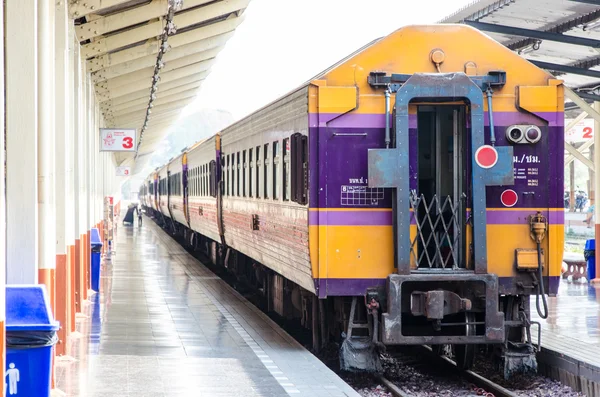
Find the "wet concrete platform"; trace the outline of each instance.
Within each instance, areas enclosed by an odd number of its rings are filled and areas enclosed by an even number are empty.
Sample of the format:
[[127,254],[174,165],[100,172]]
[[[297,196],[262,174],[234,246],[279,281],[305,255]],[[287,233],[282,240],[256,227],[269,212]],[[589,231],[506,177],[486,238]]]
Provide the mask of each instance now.
[[[535,308],[535,296],[531,300],[532,320],[540,322],[542,331],[541,338],[541,347],[538,357],[541,372],[566,384],[588,396],[600,396],[600,286],[588,284],[584,279],[574,283],[562,279],[557,296],[548,298],[548,319],[540,319]],[[534,330],[531,335],[535,338],[537,334]]]
[[66,396],[112,397],[117,396],[156,397],[161,396],[249,396],[305,396],[318,397],[359,396],[353,389],[255,307],[190,255],[149,219],[145,219],[143,226],[119,227],[116,237],[116,253],[102,264],[101,292],[92,296],[77,321],[77,332],[68,340],[68,356],[56,358],[56,389]]

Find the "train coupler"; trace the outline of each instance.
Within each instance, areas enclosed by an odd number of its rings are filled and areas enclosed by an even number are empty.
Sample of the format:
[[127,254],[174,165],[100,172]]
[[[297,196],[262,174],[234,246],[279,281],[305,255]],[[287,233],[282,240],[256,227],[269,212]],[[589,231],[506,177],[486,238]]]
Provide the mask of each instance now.
[[503,343],[505,339],[504,313],[498,311],[498,280],[495,274],[477,274],[466,271],[428,272],[416,271],[409,274],[393,274],[387,277],[387,299],[386,310],[382,315],[382,342],[386,345],[449,344],[476,344]]

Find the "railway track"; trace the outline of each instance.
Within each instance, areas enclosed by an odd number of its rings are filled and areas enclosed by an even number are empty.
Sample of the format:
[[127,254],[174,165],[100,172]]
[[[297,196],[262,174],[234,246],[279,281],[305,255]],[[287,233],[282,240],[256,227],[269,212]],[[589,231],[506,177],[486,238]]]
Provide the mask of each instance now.
[[[467,371],[459,369],[454,361],[447,357],[435,354],[429,346],[412,346],[412,348],[421,348],[420,353],[407,355],[398,359],[405,368],[425,368],[437,364],[438,368],[444,367],[444,376],[454,380],[458,378],[462,379],[461,386],[453,385],[450,390],[461,390],[461,394],[442,394],[447,395],[498,397],[517,397],[539,395],[581,396],[571,391],[559,394],[536,394],[514,392],[473,371]],[[187,246],[180,239],[174,238],[202,263],[234,288],[245,290],[244,283],[234,277],[223,268],[212,265],[209,259],[204,254],[194,250]],[[394,396],[405,397],[411,397],[422,396],[427,386],[420,390],[411,390],[410,385],[415,385],[415,381],[408,382],[409,388],[402,381],[394,383],[394,380],[389,377],[382,376],[371,380],[385,386]],[[304,335],[297,331],[302,327],[295,327],[284,324],[276,317],[271,318],[301,343],[307,346],[310,342],[310,334]],[[240,291],[251,302],[265,312],[265,308],[261,306],[259,299],[253,299],[253,294]],[[321,357],[324,363],[337,371],[336,365],[330,365],[332,360]],[[543,390],[552,390],[553,385],[549,387],[542,387]],[[353,384],[346,376],[342,376],[348,383]],[[391,356],[392,360],[398,357]],[[358,390],[356,384],[352,385]]]
[[[517,394],[494,382],[472,371],[460,369],[454,361],[448,357],[435,354],[429,346],[422,346],[417,348],[424,353],[416,358],[411,354],[408,359],[402,356],[401,360],[403,365],[408,365],[419,368],[436,365],[445,367],[451,376],[459,376],[466,380],[470,386],[470,394],[475,396],[494,397],[517,397]],[[378,376],[377,379],[396,397],[414,397],[419,391],[409,390],[395,383],[384,376]],[[441,369],[437,367],[438,372]]]

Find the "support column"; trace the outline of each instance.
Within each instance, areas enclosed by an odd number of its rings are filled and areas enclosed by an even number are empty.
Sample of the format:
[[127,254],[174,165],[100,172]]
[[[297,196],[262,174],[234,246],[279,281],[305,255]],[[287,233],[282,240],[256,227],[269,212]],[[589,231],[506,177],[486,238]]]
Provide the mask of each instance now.
[[[600,241],[600,206],[595,206],[594,214],[595,232],[595,237],[596,241]],[[597,169],[600,165],[600,150],[595,150],[594,152],[595,182],[595,186],[600,186],[600,172],[597,172]],[[600,121],[598,117],[594,117],[594,147],[600,147]],[[600,189],[595,189],[594,202],[596,203],[600,203]],[[596,255],[595,264],[595,269],[600,269],[600,255]],[[593,105],[593,109],[597,112],[600,112],[600,102],[596,101]],[[598,278],[598,273],[592,282],[596,282],[600,281]]]
[[49,0],[38,0],[38,156],[38,200],[39,227],[37,236],[39,252],[39,282],[46,285],[52,309],[55,309],[56,234],[54,198],[55,147],[54,104],[54,18],[55,10],[54,3]]
[[67,5],[64,1],[56,2],[55,33],[56,37],[55,74],[55,104],[56,108],[55,127],[55,183],[56,251],[56,306],[55,315],[61,326],[58,334],[59,340],[55,348],[57,356],[66,354],[66,342],[71,330],[71,302],[71,275],[67,252],[67,214],[70,208],[65,205],[68,200],[68,186],[70,182],[67,170],[68,156],[67,143],[70,126],[70,104],[71,106],[69,87],[69,21]]
[[569,164],[570,174],[570,189],[569,210],[570,212],[574,212],[575,200],[575,192],[574,194],[575,188],[575,163],[574,161]]
[[6,276],[8,284],[38,284],[38,256],[37,159],[38,116],[37,57],[37,0],[22,0],[5,2],[6,30],[5,48],[6,52],[6,70],[4,75],[8,77],[6,87],[6,193],[7,208],[6,223],[6,255],[7,267]]
[[[0,227],[0,364],[2,368],[6,368],[5,359],[6,359],[5,348],[5,333],[6,307],[5,296],[6,274],[6,231],[5,227]],[[5,139],[6,137],[4,128],[5,124],[5,112],[0,110],[0,128],[2,139],[0,139],[0,168],[3,174],[5,173]],[[4,46],[0,46],[0,109],[6,110],[4,96],[5,89],[4,52]],[[5,182],[5,178],[0,178],[0,225],[6,225],[6,204],[5,199],[6,195]],[[4,36],[4,13],[0,13],[0,41],[6,44]],[[0,396],[6,396],[5,386],[5,382],[0,382]]]
[[75,230],[76,214],[74,195],[75,189],[74,164],[75,164],[74,139],[76,108],[74,99],[75,97],[74,91],[76,86],[75,81],[74,59],[76,48],[80,47],[75,38],[74,24],[68,19],[68,39],[67,37],[68,66],[67,75],[69,99],[68,107],[69,111],[68,118],[68,125],[66,141],[66,152],[65,156],[66,162],[65,166],[66,170],[66,193],[64,205],[66,209],[65,228],[65,237],[67,244],[67,260],[69,271],[70,292],[69,297],[69,313],[70,331],[75,331],[76,296],[75,279],[75,245],[76,237]]
[[[71,149],[73,156],[73,200],[74,204],[73,209],[73,230],[75,239],[73,252],[74,260],[74,280],[76,312],[82,312],[82,302],[83,304],[81,286],[82,261],[81,248],[81,180],[83,176],[82,169],[82,145],[83,127],[82,115],[85,108],[84,105],[85,98],[83,94],[82,77],[82,62],[80,56],[80,46],[73,34],[72,40],[73,50],[73,81],[74,85],[73,90],[73,120],[74,126],[72,140],[73,144]],[[73,322],[72,327],[73,331],[75,326]]]
[[[594,170],[588,169],[589,181],[589,197],[591,202],[590,205],[595,204],[595,181],[594,174],[595,174]],[[590,161],[594,161],[595,157],[595,146],[593,145],[589,147],[589,156]]]

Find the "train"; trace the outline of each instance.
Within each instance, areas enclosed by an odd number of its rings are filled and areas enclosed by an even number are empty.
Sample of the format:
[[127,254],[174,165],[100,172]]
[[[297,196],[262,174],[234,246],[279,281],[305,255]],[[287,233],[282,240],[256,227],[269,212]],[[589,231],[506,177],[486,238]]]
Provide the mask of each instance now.
[[518,371],[535,371],[540,326],[531,316],[533,305],[542,319],[548,316],[546,297],[557,293],[564,245],[563,173],[564,89],[562,81],[524,59],[476,29],[458,23],[404,27],[370,43],[287,94],[190,148],[147,177],[138,194],[146,212],[184,242],[256,289],[270,311],[303,327],[312,337],[312,350],[338,345],[343,369],[374,371],[381,369],[380,352],[395,346],[426,345],[438,353],[451,355],[462,368],[471,368],[477,351],[484,348],[498,359],[507,377]]

